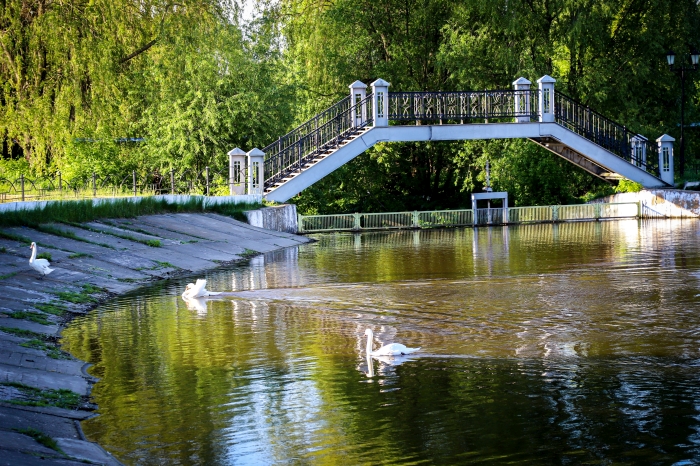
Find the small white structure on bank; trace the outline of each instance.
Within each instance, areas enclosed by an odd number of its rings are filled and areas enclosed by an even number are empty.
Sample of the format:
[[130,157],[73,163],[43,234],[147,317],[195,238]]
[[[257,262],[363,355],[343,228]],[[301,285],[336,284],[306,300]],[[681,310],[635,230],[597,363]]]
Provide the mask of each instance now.
[[242,195],[246,193],[245,171],[246,165],[246,152],[237,147],[228,152],[229,160],[229,179],[230,195]]

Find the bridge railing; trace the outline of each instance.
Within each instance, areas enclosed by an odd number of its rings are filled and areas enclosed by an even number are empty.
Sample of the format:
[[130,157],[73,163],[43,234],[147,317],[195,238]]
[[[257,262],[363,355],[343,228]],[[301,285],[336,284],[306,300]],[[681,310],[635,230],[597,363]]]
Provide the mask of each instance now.
[[365,99],[340,111],[334,116],[318,126],[311,129],[292,144],[287,146],[276,152],[266,153],[264,172],[268,177],[265,181],[265,187],[269,187],[282,180],[290,170],[301,170],[304,164],[323,152],[337,147],[349,136],[358,129],[372,124],[372,111],[373,95],[369,94]]
[[611,152],[621,158],[639,167],[652,174],[659,175],[658,162],[658,146],[640,135],[629,131],[626,127],[607,118],[560,92],[556,91],[554,110],[556,123],[580,135]]
[[522,224],[620,219],[625,218],[646,217],[647,213],[638,202],[629,203],[604,203],[552,206],[538,206],[499,208],[485,208],[476,210],[476,217],[471,209],[431,211],[419,211],[322,215],[299,215],[298,224],[300,233],[340,231],[357,231],[403,229],[419,229],[449,227],[513,224]]
[[389,120],[404,122],[414,122],[418,124],[424,121],[439,121],[443,123],[457,123],[461,124],[467,121],[471,123],[500,121],[507,122],[512,122],[514,118],[525,117],[537,122],[538,116],[537,106],[539,90],[507,90],[444,92],[389,92]]
[[281,152],[285,149],[295,144],[319,128],[335,118],[339,115],[347,111],[351,103],[350,97],[347,96],[327,109],[321,112],[284,135],[261,150],[266,154],[270,153],[275,154]]

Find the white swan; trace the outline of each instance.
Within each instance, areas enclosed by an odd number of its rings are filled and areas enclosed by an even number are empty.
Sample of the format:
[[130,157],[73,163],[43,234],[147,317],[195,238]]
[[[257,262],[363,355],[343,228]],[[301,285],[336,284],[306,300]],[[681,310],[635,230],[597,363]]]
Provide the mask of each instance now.
[[220,292],[214,292],[206,290],[206,279],[197,279],[195,284],[190,283],[186,286],[185,290],[182,294],[182,299],[193,298],[197,298],[216,295],[220,294]]
[[48,260],[42,258],[36,259],[37,251],[37,247],[35,242],[32,242],[30,246],[32,253],[29,262],[30,266],[35,270],[42,274],[42,278],[55,270],[50,268],[50,264]]
[[409,348],[402,344],[398,343],[393,343],[385,345],[374,351],[372,350],[373,342],[373,333],[371,329],[366,329],[365,334],[367,337],[367,342],[366,351],[368,355],[374,356],[396,356],[409,354],[420,350],[420,348]]

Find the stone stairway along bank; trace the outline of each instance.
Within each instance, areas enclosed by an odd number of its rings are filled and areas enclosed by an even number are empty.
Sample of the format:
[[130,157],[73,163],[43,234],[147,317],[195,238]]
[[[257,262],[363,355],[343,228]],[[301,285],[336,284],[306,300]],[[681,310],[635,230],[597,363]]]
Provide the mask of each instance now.
[[[87,364],[61,351],[58,344],[61,330],[75,315],[84,314],[101,302],[161,279],[195,274],[248,258],[253,255],[310,242],[308,238],[283,231],[269,230],[213,213],[143,215],[137,218],[94,221],[77,226],[54,224],[40,231],[25,227],[1,228],[0,237],[0,465],[64,465],[93,464],[120,465],[119,461],[95,443],[86,440],[80,427],[80,421],[96,415],[89,398],[92,385],[98,381],[86,372]],[[40,253],[50,253],[53,272],[42,279],[39,273],[29,267],[30,251],[26,239],[37,242]],[[60,390],[69,390],[73,393],[52,401],[47,397],[69,393]],[[250,219],[253,224],[264,216],[257,212]]]

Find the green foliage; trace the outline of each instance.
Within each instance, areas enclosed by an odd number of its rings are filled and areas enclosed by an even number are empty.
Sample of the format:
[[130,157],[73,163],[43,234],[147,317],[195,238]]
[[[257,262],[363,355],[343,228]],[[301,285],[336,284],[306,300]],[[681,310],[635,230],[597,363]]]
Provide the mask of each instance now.
[[160,240],[150,239],[152,240],[147,240],[145,244],[151,247],[161,247],[161,243]]
[[614,191],[618,193],[633,192],[639,192],[643,190],[643,186],[641,184],[625,179],[621,179]]
[[80,395],[67,389],[54,390],[50,389],[43,390],[23,384],[14,382],[0,382],[0,385],[17,388],[26,399],[20,400],[9,400],[10,403],[28,406],[51,406],[68,409],[76,409],[79,405],[81,401]]
[[42,335],[38,333],[23,329],[8,327],[0,326],[0,331],[20,337],[27,338],[32,338],[43,339]]

